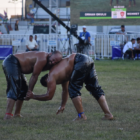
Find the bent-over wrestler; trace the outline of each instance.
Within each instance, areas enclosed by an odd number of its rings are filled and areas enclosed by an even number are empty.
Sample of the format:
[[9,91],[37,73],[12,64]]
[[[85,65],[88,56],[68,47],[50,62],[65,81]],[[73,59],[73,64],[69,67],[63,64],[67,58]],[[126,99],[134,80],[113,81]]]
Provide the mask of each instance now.
[[[6,113],[4,119],[9,119],[13,117],[12,111],[15,104],[15,109],[14,116],[20,117],[21,116],[20,113],[24,98],[28,92],[34,91],[33,90],[35,85],[38,79],[39,74],[43,71],[47,70],[51,68],[51,65],[53,65],[61,61],[62,57],[61,53],[57,51],[56,51],[52,53],[38,52],[30,52],[12,55],[9,55],[3,62],[2,66],[6,77],[7,83],[7,92],[6,90],[7,96],[7,104]],[[24,74],[29,74],[32,73],[32,75],[29,82],[29,86],[28,86],[24,77]]]
[[[31,92],[28,92],[27,97],[27,98],[31,98],[36,100],[43,101],[51,100],[53,98],[56,88],[56,84],[62,84],[62,86],[63,90],[61,107],[59,108],[57,113],[61,112],[64,110],[65,106],[68,96],[68,92],[71,99],[78,113],[78,117],[74,120],[78,120],[81,119],[86,120],[87,118],[84,113],[80,91],[83,86],[83,83],[87,84],[86,85],[86,89],[95,97],[102,109],[104,113],[104,119],[108,119],[109,120],[113,119],[113,116],[109,110],[109,108],[105,98],[104,93],[100,86],[98,84],[97,75],[94,66],[94,62],[91,57],[88,56],[83,54],[73,54],[68,57],[63,59],[50,70],[49,74],[42,77],[41,81],[42,85],[47,87],[47,93],[42,95],[35,95]],[[69,85],[68,83],[69,80]]]

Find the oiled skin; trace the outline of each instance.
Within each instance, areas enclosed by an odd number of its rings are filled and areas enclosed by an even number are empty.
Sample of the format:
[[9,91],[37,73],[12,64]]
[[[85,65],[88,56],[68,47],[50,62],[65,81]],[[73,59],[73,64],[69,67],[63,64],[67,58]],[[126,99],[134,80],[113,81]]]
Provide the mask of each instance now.
[[69,81],[71,75],[73,70],[74,64],[74,59],[76,54],[73,54],[68,57],[64,59],[54,66],[53,67],[50,71],[49,74],[47,82],[48,82],[53,79],[54,80],[56,81],[56,84],[61,84],[66,82]]
[[16,54],[14,55],[19,61],[21,68],[22,73],[27,74],[29,74],[33,72],[34,71],[36,71],[38,73],[42,71],[43,70],[48,70],[49,68],[50,67],[46,67],[44,66],[48,63],[47,62],[48,53],[42,52],[28,52],[26,53]]

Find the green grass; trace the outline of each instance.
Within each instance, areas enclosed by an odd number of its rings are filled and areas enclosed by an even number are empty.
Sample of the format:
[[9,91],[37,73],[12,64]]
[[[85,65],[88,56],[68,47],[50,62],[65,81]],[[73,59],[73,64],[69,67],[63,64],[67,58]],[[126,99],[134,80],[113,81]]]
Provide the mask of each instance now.
[[[86,122],[71,122],[77,115],[76,111],[72,103],[71,99],[68,100],[64,113],[59,115],[55,115],[56,112],[61,102],[61,86],[57,86],[56,92],[52,101],[41,102],[32,100],[28,101],[29,102],[25,101],[21,112],[24,118],[15,119],[8,121],[4,121],[3,118],[5,113],[6,103],[6,96],[5,92],[6,88],[6,82],[5,77],[0,66],[0,140],[64,140],[140,140],[140,101],[140,65],[140,61],[108,61],[95,61],[95,67],[97,71],[99,82],[105,92],[106,96],[110,109],[116,119],[112,121],[105,121],[101,120],[103,113],[96,100],[87,92],[85,88],[81,89],[84,109],[88,119]],[[37,94],[44,94],[47,89],[41,86],[38,80],[34,92]],[[29,81],[30,75],[26,75]],[[45,72],[39,76],[41,77]],[[1,65],[2,60],[0,64]]]

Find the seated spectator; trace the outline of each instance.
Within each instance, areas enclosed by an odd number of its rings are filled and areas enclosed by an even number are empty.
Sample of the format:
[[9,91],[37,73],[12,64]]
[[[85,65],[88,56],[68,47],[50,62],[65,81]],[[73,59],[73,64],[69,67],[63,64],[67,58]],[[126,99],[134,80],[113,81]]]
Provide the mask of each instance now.
[[29,40],[26,44],[26,49],[27,47],[26,51],[38,51],[38,46],[35,40],[34,40],[32,35],[30,35]]
[[137,59],[138,57],[138,56],[140,53],[140,37],[139,39],[138,37],[136,42],[133,46],[133,51],[135,52]]
[[20,30],[18,28],[18,20],[16,20],[15,27],[15,31],[16,31]]
[[128,53],[129,57],[130,60],[130,58],[133,59],[135,55],[135,52],[133,50],[133,44],[135,44],[135,39],[132,38],[131,41],[126,43],[123,49],[123,57],[125,58]]
[[2,33],[0,29],[0,34],[2,34]]

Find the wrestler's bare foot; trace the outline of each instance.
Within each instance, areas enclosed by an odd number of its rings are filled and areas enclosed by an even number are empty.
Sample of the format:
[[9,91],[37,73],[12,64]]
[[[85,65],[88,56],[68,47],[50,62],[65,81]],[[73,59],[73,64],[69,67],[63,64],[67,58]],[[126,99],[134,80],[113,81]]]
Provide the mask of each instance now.
[[101,119],[106,120],[113,120],[114,119],[112,114],[105,114],[105,116]]
[[5,115],[4,120],[9,120],[13,118],[13,117],[9,115]]
[[20,114],[16,114],[12,117],[17,118],[17,117],[21,118],[24,117]]
[[81,117],[78,117],[78,116],[72,121],[76,121],[83,120],[83,121],[87,120],[87,118],[84,113],[83,115],[82,113]]

